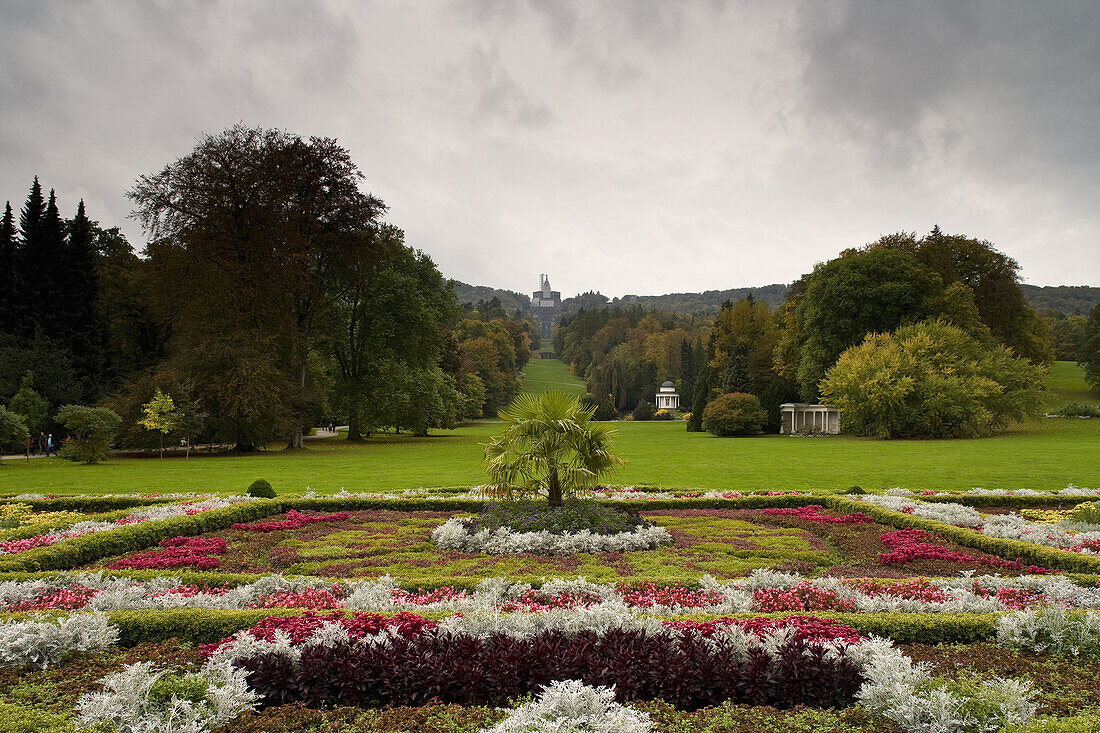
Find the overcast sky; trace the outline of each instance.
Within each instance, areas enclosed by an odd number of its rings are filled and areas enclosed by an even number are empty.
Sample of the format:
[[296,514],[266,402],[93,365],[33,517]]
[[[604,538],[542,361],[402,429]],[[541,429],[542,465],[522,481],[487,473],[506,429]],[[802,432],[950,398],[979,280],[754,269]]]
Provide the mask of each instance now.
[[669,0],[414,1],[92,2],[2,0],[0,4],[0,197],[21,208],[33,175],[57,190],[64,215],[71,216],[82,196],[93,219],[121,227],[138,250],[145,242],[125,194],[136,178],[190,152],[202,133],[216,133],[238,122],[339,139],[365,174],[364,186],[388,204],[387,220],[405,229],[408,243],[429,253],[447,277],[530,293],[544,271],[564,296],[591,289],[611,295],[701,291],[790,281],[841,251],[895,231],[942,230],[987,239],[1019,262],[1027,283],[1100,285],[1100,2],[1070,2],[676,2]]

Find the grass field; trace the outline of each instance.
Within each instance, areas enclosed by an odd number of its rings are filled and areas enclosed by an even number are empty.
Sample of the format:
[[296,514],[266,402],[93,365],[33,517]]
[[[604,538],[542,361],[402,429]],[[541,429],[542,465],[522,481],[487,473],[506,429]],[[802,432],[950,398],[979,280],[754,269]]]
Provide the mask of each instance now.
[[[687,433],[681,422],[618,422],[616,448],[628,462],[613,480],[614,484],[733,490],[834,490],[856,485],[869,489],[897,486],[938,490],[989,488],[1055,490],[1072,484],[1100,488],[1100,420],[1042,419],[986,439],[936,441],[877,441],[853,437],[795,438],[774,435],[723,440],[707,434]],[[482,446],[500,427],[495,421],[483,421],[425,438],[402,435],[376,435],[363,444],[350,445],[337,438],[311,441],[303,452],[266,451],[256,455],[158,459],[114,458],[104,464],[89,466],[57,459],[9,460],[0,465],[0,494],[22,493],[240,492],[257,477],[267,478],[280,493],[301,493],[310,488],[320,492],[397,490],[421,487],[472,486],[483,482]],[[1054,371],[1052,393],[1080,401],[1085,385],[1075,365],[1063,363]],[[528,371],[528,388],[574,380],[560,361],[541,361]]]
[[532,392],[539,393],[552,390],[557,390],[583,397],[587,392],[583,381],[573,376],[566,365],[558,359],[541,359],[536,356],[524,368],[523,388],[525,392]]
[[1100,394],[1090,390],[1084,380],[1084,370],[1073,362],[1065,361],[1058,361],[1053,365],[1047,384],[1050,398],[1049,403],[1054,407],[1073,402],[1100,405]]

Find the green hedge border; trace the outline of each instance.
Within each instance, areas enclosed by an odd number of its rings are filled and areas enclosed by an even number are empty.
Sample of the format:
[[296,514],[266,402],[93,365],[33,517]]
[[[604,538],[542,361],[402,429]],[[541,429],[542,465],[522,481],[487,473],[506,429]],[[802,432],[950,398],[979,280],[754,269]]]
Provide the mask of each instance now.
[[[899,644],[961,644],[995,640],[998,614],[949,613],[939,614],[901,613],[835,613],[831,612],[803,613],[768,614],[687,614],[671,617],[657,617],[663,620],[684,620],[707,621],[725,617],[744,620],[763,617],[780,618],[798,615],[832,619],[849,626],[867,636],[872,635],[890,639]],[[110,623],[120,628],[120,645],[128,647],[145,642],[160,642],[174,637],[192,644],[211,643],[253,626],[268,617],[303,615],[302,609],[271,608],[242,610],[170,609],[117,611],[108,614]],[[451,612],[423,612],[413,609],[411,613],[438,620],[450,616]],[[391,616],[396,614],[383,612],[379,615]]]

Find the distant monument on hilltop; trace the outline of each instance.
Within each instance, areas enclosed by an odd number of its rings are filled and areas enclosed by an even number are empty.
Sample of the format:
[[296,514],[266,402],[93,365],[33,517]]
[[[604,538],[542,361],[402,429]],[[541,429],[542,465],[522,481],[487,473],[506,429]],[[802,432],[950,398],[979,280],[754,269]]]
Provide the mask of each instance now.
[[533,292],[531,300],[531,308],[540,326],[542,338],[546,339],[550,338],[551,330],[554,320],[561,311],[561,295],[559,291],[552,291],[549,279],[547,274],[540,274],[540,290]]

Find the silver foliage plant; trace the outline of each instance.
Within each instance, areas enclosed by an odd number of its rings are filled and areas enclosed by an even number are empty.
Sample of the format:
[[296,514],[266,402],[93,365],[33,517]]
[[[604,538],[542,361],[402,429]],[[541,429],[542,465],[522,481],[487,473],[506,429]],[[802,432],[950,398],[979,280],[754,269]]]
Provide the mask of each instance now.
[[125,666],[121,671],[102,678],[103,691],[85,695],[79,700],[77,724],[81,727],[90,727],[105,723],[124,733],[201,733],[226,724],[255,705],[258,695],[248,687],[245,680],[246,672],[226,664],[208,663],[198,674],[188,675],[183,679],[206,692],[197,700],[173,693],[165,697],[154,695],[154,684],[167,672],[148,661]]
[[588,686],[577,680],[566,680],[551,683],[532,701],[515,708],[504,721],[489,729],[483,729],[483,733],[649,733],[654,726],[646,713],[633,710],[615,702],[613,688]]
[[0,666],[16,666],[31,665],[43,668],[61,663],[66,655],[74,653],[99,653],[118,643],[119,628],[110,625],[106,615],[101,613],[75,613],[53,620],[35,618],[23,621],[9,620],[0,621]]
[[632,531],[608,535],[593,533],[587,530],[570,534],[553,534],[545,530],[537,532],[515,532],[505,528],[468,533],[463,519],[453,518],[434,530],[431,535],[432,542],[444,549],[452,549],[462,552],[498,555],[529,553],[548,555],[570,555],[581,553],[625,552],[649,549],[672,543],[672,537],[666,529],[656,526],[640,527]]
[[928,664],[915,664],[886,640],[874,638],[849,648],[849,655],[860,667],[865,680],[857,696],[865,708],[890,720],[908,733],[991,733],[1011,724],[1024,725],[1034,717],[1037,709],[1029,681],[996,678],[978,683],[969,689],[957,685],[952,688],[946,681],[930,677]]
[[1100,655],[1100,614],[1091,611],[1083,614],[1069,612],[1063,607],[1057,605],[1041,609],[1030,609],[1002,615],[998,620],[997,629],[998,643],[1005,646],[1042,652],[1069,653],[1075,655]]

